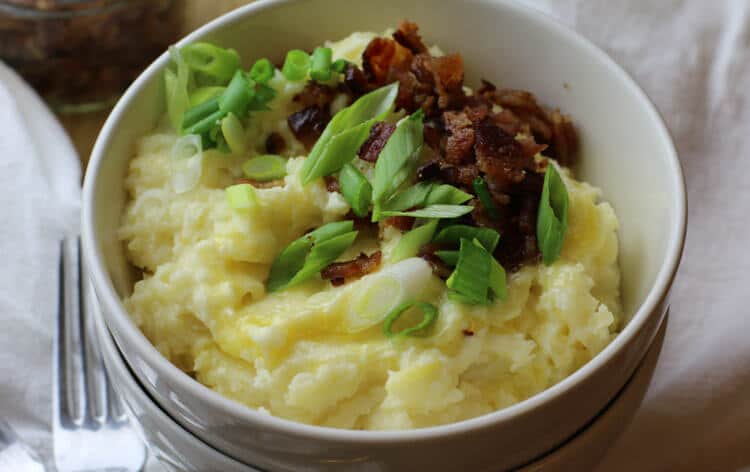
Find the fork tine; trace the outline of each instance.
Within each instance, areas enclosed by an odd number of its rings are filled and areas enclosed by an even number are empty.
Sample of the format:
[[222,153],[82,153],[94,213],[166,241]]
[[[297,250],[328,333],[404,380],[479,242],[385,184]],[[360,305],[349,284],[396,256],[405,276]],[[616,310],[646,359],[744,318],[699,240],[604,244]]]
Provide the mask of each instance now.
[[[84,351],[85,381],[89,400],[88,405],[88,413],[92,421],[101,424],[106,420],[107,412],[107,381],[103,361],[97,340],[94,335],[94,317],[98,312],[95,305],[96,300],[91,285],[85,275],[83,259],[79,257],[79,266],[78,275],[81,313],[84,328],[82,332]],[[79,255],[80,253],[80,238],[78,238]]]
[[60,293],[60,303],[57,334],[58,342],[58,380],[57,387],[61,400],[59,406],[61,415],[66,417],[72,423],[79,424],[83,421],[86,397],[83,374],[83,363],[81,337],[81,323],[79,307],[80,300],[78,294],[78,243],[67,238],[61,243],[61,255],[60,274],[61,278]]

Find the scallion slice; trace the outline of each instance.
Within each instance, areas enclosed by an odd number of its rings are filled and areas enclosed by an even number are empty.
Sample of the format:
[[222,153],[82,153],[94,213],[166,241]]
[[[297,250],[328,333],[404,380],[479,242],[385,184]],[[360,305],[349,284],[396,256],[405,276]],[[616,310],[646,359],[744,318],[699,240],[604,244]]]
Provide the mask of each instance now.
[[241,154],[245,152],[247,142],[244,128],[241,122],[234,113],[230,113],[221,121],[221,130],[223,137],[232,153]]
[[231,208],[236,209],[249,209],[256,205],[257,199],[254,187],[249,184],[243,183],[241,184],[233,185],[226,188],[225,192],[227,197],[228,202]]
[[310,70],[310,78],[316,81],[323,82],[330,80],[331,76],[332,54],[332,49],[325,47],[317,47],[312,54]]
[[385,210],[380,212],[380,216],[384,217],[395,216],[407,216],[419,218],[438,218],[445,219],[456,218],[465,215],[473,210],[473,206],[457,205],[446,205],[436,204],[420,209],[409,211],[393,211]]
[[334,61],[331,66],[331,70],[338,73],[344,73],[348,64],[350,64],[350,62],[344,59],[339,59],[335,61]]
[[222,110],[217,110],[184,130],[183,134],[191,134],[202,135],[219,126],[221,119],[226,115]]
[[564,182],[552,163],[548,161],[537,219],[537,241],[543,257],[543,261],[546,265],[550,265],[558,258],[562,248],[568,223],[568,194]]
[[[225,91],[226,87],[220,86],[207,86],[205,87],[201,87],[196,89],[190,93],[190,105],[193,109],[210,100],[215,100]],[[218,102],[216,102],[217,108],[218,110]],[[183,127],[185,126],[183,120]]]
[[354,166],[350,163],[346,163],[343,167],[339,175],[339,183],[341,192],[345,199],[351,207],[353,212],[359,217],[365,217],[368,213],[372,195],[372,188],[369,182],[363,174]]
[[464,225],[450,225],[442,229],[434,238],[434,242],[442,244],[459,246],[461,238],[472,240],[477,239],[488,252],[492,253],[495,249],[499,241],[500,237],[499,233],[491,228],[487,228]]
[[336,114],[328,124],[320,137],[311,150],[300,171],[300,178],[303,185],[308,183],[315,179],[331,174],[341,169],[343,165],[355,157],[357,150],[369,135],[370,129],[375,122],[382,119],[391,111],[398,92],[398,81],[380,88],[361,97],[356,101]]
[[[315,259],[310,264],[319,264],[323,257],[335,253],[345,241],[350,239],[353,243],[352,232],[356,238],[356,231],[352,231],[354,221],[346,220],[326,224],[290,243],[276,258],[271,267],[267,287],[268,292],[274,292],[291,286],[293,279],[295,284],[305,280],[300,277],[295,280],[297,276],[305,267],[312,253],[312,248],[327,241],[337,239],[336,243],[324,247],[316,253]],[[341,254],[339,253],[329,262],[331,262]],[[336,239],[348,235],[347,238]],[[348,244],[341,252],[347,249]],[[310,271],[308,266],[306,273]]]
[[394,249],[390,256],[390,262],[394,263],[417,255],[422,246],[430,242],[437,228],[438,220],[436,219],[430,221],[425,224],[411,230],[403,235]]
[[490,284],[490,276],[492,269],[491,257],[480,245],[476,245],[469,239],[461,238],[459,255],[455,270],[447,280],[446,284],[451,292],[459,295],[468,304],[488,304],[488,291]]
[[434,253],[448,266],[455,267],[458,261],[459,254],[459,250],[439,250]]
[[[383,332],[385,336],[390,338],[399,337],[410,336],[414,337],[419,336],[424,336],[425,330],[434,323],[438,315],[438,310],[434,305],[424,302],[409,301],[401,304],[395,308],[386,316],[383,326]],[[414,307],[422,311],[423,317],[421,321],[417,324],[397,332],[392,331],[393,326],[396,322],[405,312]]]
[[302,267],[286,285],[285,288],[289,288],[298,284],[314,276],[344,253],[353,243],[359,231],[352,231],[314,244]]
[[165,80],[165,87],[167,114],[174,129],[179,132],[181,128],[185,111],[189,108],[190,104],[189,94],[190,70],[179,50],[174,47],[170,47],[169,50],[172,61],[176,66],[176,72],[167,69],[164,76]]
[[473,186],[477,196],[490,217],[493,219],[499,219],[500,215],[496,205],[489,191],[486,181],[481,176],[477,176],[473,182]]
[[418,182],[418,183],[395,194],[382,205],[383,210],[394,211],[403,211],[412,208],[424,206],[428,196],[431,192],[434,186],[434,184],[423,182]]
[[202,175],[203,148],[201,137],[196,135],[186,135],[177,139],[171,149],[170,156],[170,172],[172,187],[176,193],[183,193],[195,187],[199,182]]
[[274,180],[283,178],[286,174],[286,168],[287,160],[280,156],[276,155],[262,155],[250,159],[242,165],[242,169],[245,176],[251,179],[261,182]]
[[294,81],[299,81],[304,80],[307,75],[310,64],[310,56],[304,51],[298,49],[294,49],[287,52],[286,58],[282,68],[282,73],[287,80]]
[[218,99],[219,108],[224,114],[233,113],[239,117],[244,117],[247,112],[247,108],[252,98],[252,91],[253,84],[247,79],[242,71],[237,70],[223,94]]
[[435,185],[431,190],[425,202],[426,206],[437,204],[459,205],[471,199],[472,195],[465,192],[449,184],[442,184],[440,185]]
[[261,84],[265,84],[273,77],[275,69],[271,61],[266,58],[261,58],[254,63],[249,73],[250,79],[257,83]]
[[199,42],[184,46],[180,50],[184,58],[190,69],[196,72],[196,78],[205,85],[224,85],[230,80],[241,65],[239,55],[234,49],[224,48],[205,42]]
[[400,122],[382,150],[375,165],[373,184],[373,199],[374,205],[372,221],[377,221],[381,218],[380,209],[384,203],[408,177],[412,172],[418,160],[423,143],[423,113],[421,109]]

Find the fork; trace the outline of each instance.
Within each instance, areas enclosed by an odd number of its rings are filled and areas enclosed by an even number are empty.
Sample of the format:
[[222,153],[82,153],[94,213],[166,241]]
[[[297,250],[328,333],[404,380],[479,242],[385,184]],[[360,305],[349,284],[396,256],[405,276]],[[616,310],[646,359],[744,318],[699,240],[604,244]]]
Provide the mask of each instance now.
[[53,438],[55,463],[59,472],[78,471],[139,471],[143,467],[147,454],[145,446],[129,423],[121,400],[109,380],[105,371],[97,339],[93,336],[94,308],[95,298],[88,282],[83,274],[79,238],[66,238],[61,243],[59,300],[57,326],[54,348],[53,381]]

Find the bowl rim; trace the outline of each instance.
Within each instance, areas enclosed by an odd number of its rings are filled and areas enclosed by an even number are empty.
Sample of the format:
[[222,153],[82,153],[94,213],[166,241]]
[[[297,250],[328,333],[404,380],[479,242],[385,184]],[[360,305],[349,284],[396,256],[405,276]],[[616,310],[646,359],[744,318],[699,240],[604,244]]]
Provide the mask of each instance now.
[[[347,443],[381,444],[408,441],[422,441],[462,434],[472,430],[481,430],[494,424],[517,418],[573,389],[609,361],[634,338],[667,295],[675,277],[684,247],[687,223],[687,201],[683,171],[670,132],[652,101],[623,68],[592,42],[544,12],[507,0],[469,0],[493,8],[505,9],[539,24],[539,28],[548,29],[580,48],[589,56],[614,72],[623,87],[633,94],[640,103],[644,114],[656,127],[660,140],[665,144],[667,164],[670,168],[669,177],[675,190],[672,200],[676,218],[663,263],[649,292],[624,328],[605,348],[579,369],[556,384],[518,403],[487,414],[453,423],[409,430],[384,431],[352,430],[305,424],[263,413],[226,397],[200,383],[177,368],[155,348],[130,318],[107,273],[100,245],[96,239],[94,207],[96,180],[119,122],[129,103],[167,64],[168,54],[164,53],[151,64],[127,90],[109,115],[95,143],[84,182],[82,204],[82,241],[89,274],[104,309],[105,321],[116,325],[115,332],[130,339],[140,356],[172,385],[177,385],[207,403],[241,421],[287,434]],[[261,0],[227,12],[179,40],[178,45],[186,44],[261,11],[290,4],[295,0]]]

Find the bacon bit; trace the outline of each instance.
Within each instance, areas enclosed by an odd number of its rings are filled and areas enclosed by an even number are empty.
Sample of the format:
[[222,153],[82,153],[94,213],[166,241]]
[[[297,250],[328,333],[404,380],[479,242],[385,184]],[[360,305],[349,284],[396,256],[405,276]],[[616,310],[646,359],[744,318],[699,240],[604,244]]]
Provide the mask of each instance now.
[[414,217],[406,216],[392,216],[383,219],[382,222],[384,226],[392,226],[402,231],[407,231],[411,229],[414,223],[415,219]]
[[466,328],[467,329],[463,329],[462,332],[465,336],[470,337],[475,335],[473,334],[475,334],[473,330]]
[[251,179],[245,178],[241,178],[237,180],[238,184],[244,183],[249,184],[256,188],[264,189],[283,186],[284,184],[284,179],[279,179],[267,181],[258,181]]
[[417,54],[427,52],[427,48],[424,44],[418,32],[418,26],[414,23],[405,20],[401,22],[398,29],[393,34],[394,39],[400,44],[410,50],[412,53]]
[[328,192],[336,192],[340,193],[340,186],[337,177],[330,175],[329,176],[325,176],[324,179],[325,185]]
[[322,109],[326,109],[333,100],[337,92],[335,88],[324,85],[314,81],[308,81],[304,89],[293,97],[293,101],[301,104],[304,109],[312,106],[316,106]]
[[311,106],[298,112],[291,114],[287,119],[288,126],[297,139],[304,144],[306,148],[310,149],[320,136],[331,118],[329,112],[316,106]]
[[442,248],[441,245],[434,243],[428,243],[421,247],[417,255],[429,263],[434,274],[440,278],[445,280],[451,275],[452,269],[444,264],[445,263],[434,253]]
[[280,154],[285,150],[286,144],[283,137],[279,133],[275,132],[271,132],[268,136],[265,142],[265,148],[267,153],[272,154]]
[[393,81],[395,70],[405,71],[409,69],[409,65],[414,57],[411,51],[393,40],[385,38],[375,37],[368,45],[363,53],[363,69],[365,74],[369,81],[381,85]]
[[441,171],[439,161],[433,160],[424,164],[417,169],[417,179],[420,181],[425,181],[436,180],[441,176]]
[[462,87],[463,87],[464,73],[462,56],[458,54],[452,54],[445,56],[437,57],[433,58],[433,70],[435,78],[436,88],[439,96],[438,101],[438,106],[443,109],[461,102],[464,95]]
[[378,269],[381,263],[382,255],[381,251],[377,251],[368,256],[362,252],[356,259],[348,261],[332,263],[321,271],[321,277],[325,279],[329,279],[333,285],[337,286],[356,279],[373,272]]
[[358,155],[360,159],[370,162],[375,162],[386,143],[397,127],[393,124],[385,122],[377,122],[372,127],[369,136],[359,149]]
[[445,150],[445,160],[452,164],[459,164],[466,163],[472,160],[475,138],[474,125],[465,112],[459,112],[445,111],[443,115],[446,130],[448,131],[448,135]]
[[344,73],[344,84],[346,91],[355,96],[359,96],[364,94],[370,90],[370,86],[364,72],[353,64],[348,64]]

